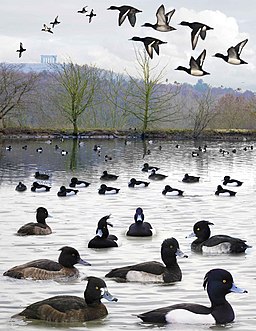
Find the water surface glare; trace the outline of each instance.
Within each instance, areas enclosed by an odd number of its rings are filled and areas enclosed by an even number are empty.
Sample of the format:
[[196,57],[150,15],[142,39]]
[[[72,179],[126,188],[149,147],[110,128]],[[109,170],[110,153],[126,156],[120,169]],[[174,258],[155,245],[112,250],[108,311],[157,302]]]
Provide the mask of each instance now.
[[[48,330],[52,328],[59,330],[132,330],[159,329],[159,326],[144,324],[134,315],[153,309],[183,302],[192,302],[210,306],[207,294],[202,285],[205,273],[213,268],[224,268],[231,272],[237,286],[247,289],[248,294],[229,294],[227,298],[236,313],[236,321],[226,327],[236,331],[255,331],[256,317],[256,278],[255,227],[256,205],[255,201],[256,185],[256,153],[255,149],[243,150],[248,146],[252,146],[255,142],[207,142],[207,151],[194,158],[191,153],[199,148],[194,142],[156,141],[151,144],[134,141],[127,145],[121,140],[84,140],[80,147],[71,140],[67,139],[61,142],[57,140],[49,144],[42,140],[19,141],[15,140],[2,140],[0,147],[0,216],[1,220],[0,267],[1,296],[0,303],[0,330]],[[103,278],[105,274],[113,268],[152,260],[161,261],[160,248],[162,241],[169,237],[175,237],[179,242],[181,250],[188,255],[188,259],[177,258],[183,274],[182,282],[166,285],[117,282],[111,279],[105,279],[110,293],[118,298],[118,302],[104,302],[110,314],[104,319],[81,324],[59,326],[47,324],[43,322],[19,321],[10,317],[22,310],[29,304],[56,295],[74,295],[82,297],[87,282],[80,279],[66,282],[46,281],[18,280],[2,276],[3,272],[12,267],[35,259],[46,258],[58,261],[60,247],[73,245],[80,253],[81,257],[91,263],[91,266],[76,265],[81,273],[81,278],[87,275]],[[247,250],[245,254],[235,255],[206,256],[193,253],[190,249],[192,239],[185,238],[191,233],[194,223],[203,219],[215,223],[211,228],[212,234],[226,234],[246,240],[253,247]],[[109,231],[118,237],[120,246],[116,248],[97,250],[87,248],[89,240],[94,237],[97,223],[100,218],[109,214],[113,227]],[[37,236],[19,237],[14,234],[23,224],[35,221],[35,211],[40,206],[46,207],[51,217],[46,220],[54,232],[47,236]],[[152,224],[157,232],[153,238],[129,238],[125,236],[125,231],[132,222],[135,209],[139,206],[143,208],[146,220]],[[133,189],[128,187],[129,180],[134,177],[138,180],[148,180],[148,174],[141,171],[144,162],[160,167],[158,172],[169,176],[164,181],[150,181],[148,188]],[[218,197],[213,194],[225,175],[229,175],[244,182],[241,187],[229,188],[237,192],[236,197]],[[121,189],[119,194],[110,196],[99,195],[98,190],[101,184],[100,177],[104,170],[119,175],[118,179],[107,184]],[[72,177],[87,181],[92,184],[86,188],[80,188],[77,195],[63,198],[56,196],[61,185],[68,185]],[[42,182],[51,186],[50,192],[34,193],[30,191],[35,171],[50,173],[50,180]],[[203,325],[167,325],[162,327],[173,331],[194,330],[223,330],[223,326]],[[167,184],[184,191],[184,197],[164,197],[161,192]],[[189,184],[181,182],[185,173],[201,177],[199,183]],[[24,193],[15,192],[15,188],[19,181],[24,182],[28,188]],[[101,153],[93,151],[94,144],[101,145]],[[229,154],[219,153],[220,148],[227,150]],[[68,151],[67,155],[61,156],[61,149]],[[44,148],[42,153],[35,152],[38,147]],[[13,146],[10,152],[4,148],[9,145]],[[112,160],[105,161],[105,155],[111,156]]]

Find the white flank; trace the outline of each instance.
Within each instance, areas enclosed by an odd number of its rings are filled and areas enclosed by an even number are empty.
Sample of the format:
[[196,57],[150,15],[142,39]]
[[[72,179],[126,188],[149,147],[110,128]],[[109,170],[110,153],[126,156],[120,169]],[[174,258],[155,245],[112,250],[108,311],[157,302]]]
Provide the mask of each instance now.
[[166,314],[166,319],[167,323],[172,323],[172,324],[176,323],[191,324],[216,324],[215,320],[211,314],[207,315],[200,314],[196,314],[184,309],[176,309]]
[[203,246],[202,251],[207,254],[220,254],[229,253],[230,251],[231,244],[227,242],[223,242],[225,243],[222,243],[213,247],[211,247]]
[[163,283],[163,279],[162,275],[157,275],[151,274],[141,271],[134,271],[132,270],[128,272],[126,276],[127,281],[134,282],[159,282]]

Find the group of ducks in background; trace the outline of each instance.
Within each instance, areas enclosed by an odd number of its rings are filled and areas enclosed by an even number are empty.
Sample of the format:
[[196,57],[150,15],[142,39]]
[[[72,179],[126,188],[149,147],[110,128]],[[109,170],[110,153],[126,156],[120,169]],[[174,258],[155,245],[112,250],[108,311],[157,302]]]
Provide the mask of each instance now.
[[[166,12],[163,4],[156,10],[156,23],[144,23],[141,27],[148,27],[160,32],[169,32],[177,29],[170,25],[170,21],[176,9]],[[216,53],[214,56],[222,59],[226,62],[234,65],[247,64],[240,56],[243,48],[248,41],[246,38],[235,46],[228,47],[227,54]],[[180,25],[189,27],[191,30],[191,42],[192,50],[195,50],[199,37],[203,40],[205,40],[207,31],[214,29],[205,23],[181,21]],[[192,56],[191,56],[188,68],[183,66],[179,66],[174,70],[179,70],[184,71],[193,76],[202,76],[210,74],[203,69],[203,65],[206,55],[206,50],[205,48],[196,59]],[[132,6],[126,5],[121,6],[111,6],[106,10],[119,10],[118,24],[120,27],[127,18],[131,26],[134,27],[136,23],[136,14],[141,13],[142,11]],[[159,45],[166,44],[167,42],[161,40],[153,37],[142,37],[134,36],[129,40],[142,42],[150,58],[152,59],[154,50],[158,56],[159,54]],[[45,24],[43,26],[42,31],[46,32],[53,33],[52,28],[59,24],[58,16],[57,15],[53,21],[49,23],[53,26],[51,28]],[[87,5],[77,12],[85,15],[89,17],[89,23],[91,23],[93,17],[96,16],[93,9],[87,14]],[[27,50],[23,46],[22,42],[20,42],[20,46],[17,51],[20,58],[23,52]]]
[[[136,315],[146,323],[158,323],[189,322],[188,314],[192,314],[201,321],[212,323],[223,324],[234,321],[234,313],[230,304],[226,301],[225,296],[231,292],[246,293],[246,291],[235,286],[231,275],[226,269],[212,269],[206,273],[203,285],[206,289],[211,303],[210,307],[188,303],[181,303]],[[89,276],[83,298],[72,296],[56,296],[31,304],[21,312],[14,316],[51,322],[83,322],[104,317],[108,314],[106,307],[101,302],[102,297],[112,302],[118,300],[108,292],[105,281],[101,278]],[[161,254],[162,262],[156,261],[148,261],[140,263],[116,268],[109,271],[104,277],[112,278],[118,281],[165,283],[177,282],[182,280],[182,272],[177,262],[177,257],[189,257],[180,250],[179,244],[176,238],[166,238],[161,245]],[[92,265],[80,257],[79,251],[72,247],[66,246],[61,248],[58,262],[47,259],[39,259],[20,265],[15,266],[4,272],[4,276],[20,279],[32,279],[36,280],[59,279],[74,277],[79,277],[79,272],[75,265],[80,264],[87,266]],[[194,224],[192,233],[187,237],[197,237],[191,244],[191,250],[198,253],[215,254],[242,254],[251,246],[247,245],[245,240],[225,235],[217,235],[211,236],[210,227],[214,223],[203,220]],[[96,234],[88,243],[88,248],[103,249],[110,247],[118,247],[118,237],[109,233],[108,227],[114,227],[109,221],[110,215],[106,215],[99,220],[96,229]],[[23,225],[16,233],[21,236],[34,235],[49,235],[53,232],[45,220],[49,217],[47,209],[43,207],[38,207],[36,215],[37,222]],[[134,237],[147,237],[154,236],[156,230],[150,223],[145,220],[144,209],[137,207],[134,216],[134,221],[128,228],[124,235]],[[224,176],[223,185],[241,186],[243,182]],[[199,182],[200,177],[185,174],[182,181],[186,183],[195,183]],[[160,168],[144,163],[142,172],[152,172],[156,175]],[[80,185],[86,187],[91,183],[80,181],[75,176],[70,183],[71,188]],[[137,181],[133,177],[128,185],[134,188],[136,183],[140,187],[147,187],[150,182]],[[110,174],[105,171],[100,179],[107,180],[116,180],[119,176]],[[49,175],[36,172],[35,177],[42,180],[49,180]],[[171,193],[175,190],[166,185],[163,194]],[[181,311],[183,316],[182,321],[176,318]],[[184,191],[176,190],[176,195],[182,195]],[[165,176],[157,179],[158,181],[167,177]]]

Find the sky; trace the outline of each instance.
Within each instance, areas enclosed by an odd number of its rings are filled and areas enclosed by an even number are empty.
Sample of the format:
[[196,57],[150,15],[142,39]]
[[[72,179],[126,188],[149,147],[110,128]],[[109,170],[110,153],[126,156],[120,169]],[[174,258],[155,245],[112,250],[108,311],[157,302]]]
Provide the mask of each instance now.
[[[248,0],[175,0],[170,1],[162,0],[128,0],[124,2],[119,0],[0,0],[0,62],[17,63],[40,63],[40,55],[57,55],[58,62],[64,63],[71,59],[74,63],[93,65],[100,68],[130,75],[138,76],[139,72],[136,53],[144,50],[143,43],[129,40],[134,36],[145,37],[154,37],[168,43],[160,46],[160,52],[159,56],[155,53],[151,63],[156,73],[163,69],[164,75],[164,81],[173,82],[195,84],[200,77],[189,76],[186,72],[174,70],[180,65],[188,68],[191,55],[197,58],[202,51],[206,48],[206,56],[203,67],[210,75],[202,77],[204,82],[214,87],[229,87],[236,89],[256,91],[256,22],[255,18],[256,8],[256,1]],[[166,12],[175,9],[170,24],[178,30],[167,32],[159,32],[147,27],[141,27],[145,22],[156,23],[156,11],[161,4],[165,6]],[[241,58],[249,64],[241,65],[232,65],[212,55],[218,52],[225,54],[230,46],[234,46],[247,38],[248,42],[242,50]],[[180,21],[199,22],[212,26],[213,30],[208,31],[205,40],[199,38],[196,49],[192,51],[190,39],[191,28],[179,25]],[[118,27],[118,17],[119,11],[106,9],[112,5],[130,5],[142,11],[137,14],[136,27],[132,27],[126,19],[122,25]],[[44,23],[48,25],[57,15],[60,22],[53,30],[53,34],[41,31]],[[76,12],[87,5],[89,11],[93,8],[96,15],[90,24],[87,16]],[[21,41],[26,50],[19,59],[17,51]]]

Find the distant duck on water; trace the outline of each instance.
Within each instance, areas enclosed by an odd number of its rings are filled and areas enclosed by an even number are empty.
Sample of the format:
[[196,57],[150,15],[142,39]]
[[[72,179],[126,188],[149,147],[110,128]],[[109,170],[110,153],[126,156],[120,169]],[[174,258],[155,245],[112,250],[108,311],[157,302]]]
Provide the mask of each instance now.
[[156,173],[155,169],[154,171],[153,169],[151,173],[148,177],[149,179],[154,180],[163,180],[168,177],[167,175]]
[[157,170],[161,169],[159,167],[151,166],[147,163],[144,163],[142,170],[144,172],[151,172],[153,170],[157,171]]
[[240,58],[241,53],[243,48],[248,41],[248,39],[245,39],[245,40],[239,43],[235,46],[231,46],[227,51],[227,55],[224,55],[220,53],[216,53],[214,56],[214,57],[218,57],[223,59],[226,62],[230,64],[237,65],[243,64],[247,64],[247,62],[246,62]]
[[49,175],[44,173],[40,173],[39,171],[36,171],[34,176],[36,179],[43,180],[48,180],[50,176]]
[[183,178],[182,181],[182,182],[189,183],[194,183],[199,182],[200,177],[191,175],[188,175],[188,173],[186,173]]
[[103,173],[100,178],[102,180],[115,180],[120,176],[113,174],[108,173],[105,169],[105,171],[103,171]]
[[87,187],[91,184],[90,183],[82,180],[78,180],[78,178],[74,177],[73,178],[72,176],[71,181],[69,185],[71,187],[76,187],[78,188]]
[[151,183],[149,182],[138,180],[134,179],[136,178],[131,178],[128,184],[128,187],[132,188],[136,188],[149,187],[147,186]]
[[35,223],[31,222],[24,225],[17,231],[17,234],[22,236],[33,235],[48,235],[52,233],[52,232],[51,228],[47,225],[45,220],[49,215],[47,209],[43,207],[38,207],[36,211],[36,217],[37,223]]
[[46,192],[50,191],[51,187],[47,185],[41,184],[40,184],[37,182],[33,182],[31,189],[32,192]]
[[142,12],[142,11],[131,6],[124,5],[119,7],[115,6],[111,6],[108,8],[106,9],[111,10],[119,10],[118,26],[119,25],[120,27],[126,18],[127,17],[132,27],[134,27],[136,22],[136,14]]
[[19,192],[23,192],[27,190],[27,186],[25,184],[21,182],[19,182],[15,189],[15,190]]
[[195,59],[192,55],[191,59],[190,57],[189,68],[183,67],[184,66],[179,66],[174,70],[177,70],[184,71],[193,76],[202,76],[211,74],[207,72],[202,68],[205,58],[206,54],[206,50],[202,50],[204,51],[199,55],[197,59]]
[[62,185],[57,193],[57,196],[62,197],[71,196],[76,195],[79,191],[74,189],[66,188],[63,184],[63,187]]
[[184,191],[183,191],[179,189],[173,188],[169,185],[168,186],[167,184],[162,192],[163,195],[168,196],[183,196]]
[[223,185],[232,186],[240,186],[244,183],[243,182],[235,179],[231,179],[231,177],[229,176],[224,176],[223,183]]
[[169,23],[175,11],[175,9],[167,13],[165,13],[165,9],[164,5],[161,5],[158,9],[156,13],[157,21],[155,24],[147,23],[143,24],[142,27],[150,27],[158,31],[163,32],[167,32],[171,31],[176,30],[175,28],[169,25]]
[[222,196],[235,196],[237,192],[226,189],[225,189],[220,185],[218,185],[217,188],[216,192],[215,190],[215,195]]
[[108,186],[104,184],[101,184],[100,189],[99,187],[98,193],[101,195],[111,195],[119,193],[120,189],[118,188]]
[[87,278],[88,282],[84,293],[84,297],[82,298],[72,295],[60,295],[48,298],[30,305],[21,312],[11,317],[18,318],[23,317],[27,319],[38,320],[42,320],[53,323],[73,323],[90,321],[100,319],[108,315],[107,309],[101,301],[102,298],[115,302],[119,300],[112,296],[107,289],[105,281],[97,277],[89,276]]

